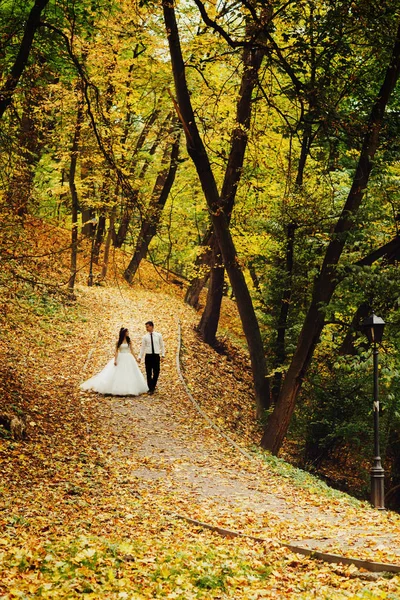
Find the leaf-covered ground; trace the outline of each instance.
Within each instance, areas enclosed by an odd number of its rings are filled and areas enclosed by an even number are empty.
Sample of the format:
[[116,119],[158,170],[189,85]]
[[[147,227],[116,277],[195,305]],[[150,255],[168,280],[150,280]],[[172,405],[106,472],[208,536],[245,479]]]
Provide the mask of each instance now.
[[[326,487],[314,478],[280,461],[254,451],[250,460],[218,434],[194,407],[176,372],[178,318],[182,325],[182,368],[189,390],[214,422],[244,448],[257,438],[246,353],[233,348],[228,356],[215,353],[198,340],[192,328],[198,317],[182,303],[176,286],[163,282],[151,268],[142,269],[142,279],[131,289],[117,281],[107,287],[78,287],[76,303],[65,305],[54,295],[21,293],[12,311],[12,326],[3,334],[2,399],[16,413],[26,414],[28,439],[16,442],[3,432],[0,451],[2,477],[0,485],[0,598],[110,598],[144,599],[153,598],[206,599],[307,598],[330,599],[353,598],[400,598],[400,577],[392,574],[374,574],[354,566],[330,565],[291,552],[279,543],[289,541],[370,560],[400,563],[400,517],[394,513],[373,511],[368,505]],[[112,355],[117,329],[126,324],[138,348],[146,319],[153,319],[166,340],[167,352],[155,397],[114,398],[79,392],[79,383],[100,369]],[[264,538],[263,544],[248,538],[226,538],[182,520],[179,515]]]

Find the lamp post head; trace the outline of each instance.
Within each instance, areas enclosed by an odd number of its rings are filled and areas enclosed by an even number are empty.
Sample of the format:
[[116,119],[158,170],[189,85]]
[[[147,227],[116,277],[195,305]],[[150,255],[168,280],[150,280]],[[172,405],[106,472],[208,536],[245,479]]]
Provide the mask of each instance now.
[[382,341],[385,324],[382,318],[378,317],[373,312],[372,315],[365,320],[362,325],[364,331],[367,336],[370,343],[378,344]]

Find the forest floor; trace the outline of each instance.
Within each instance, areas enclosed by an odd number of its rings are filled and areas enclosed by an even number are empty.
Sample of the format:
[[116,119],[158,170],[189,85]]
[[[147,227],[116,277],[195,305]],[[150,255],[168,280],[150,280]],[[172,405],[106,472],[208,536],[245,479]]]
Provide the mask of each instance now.
[[[0,598],[88,598],[142,600],[151,598],[251,600],[265,598],[310,599],[400,599],[400,575],[392,573],[373,573],[358,565],[330,564],[293,552],[285,544],[293,544],[363,560],[400,564],[400,515],[389,511],[378,511],[346,494],[330,489],[316,478],[252,447],[259,433],[255,424],[248,359],[245,352],[226,339],[227,354],[219,354],[200,342],[193,328],[199,316],[182,302],[182,288],[160,278],[151,266],[146,266],[132,288],[116,280],[103,287],[78,285],[75,303],[65,304],[55,295],[21,293],[8,318],[9,329],[3,333],[0,350],[5,360],[1,363],[0,409],[11,408],[17,414],[25,415],[28,437],[20,442],[4,434],[0,439]],[[165,340],[167,350],[156,395],[124,398],[105,397],[79,390],[79,383],[101,369],[111,357],[118,329],[127,325],[135,347],[139,347],[146,320],[153,319]],[[224,537],[195,523],[199,522],[256,537]],[[181,366],[187,390],[177,372],[178,322],[182,332]],[[186,389],[212,420],[237,446],[221,435],[194,405]],[[234,310],[225,310],[222,326],[236,331]]]
[[[23,368],[30,382],[33,402],[27,411],[29,438],[25,441],[3,440],[1,457],[3,470],[1,509],[3,532],[0,541],[0,598],[64,597],[127,598],[400,598],[400,577],[373,573],[351,566],[326,564],[291,552],[279,542],[289,542],[363,559],[400,564],[400,516],[390,512],[378,512],[351,497],[328,488],[318,480],[277,460],[254,452],[250,460],[215,431],[193,405],[178,375],[176,364],[178,319],[182,326],[182,371],[192,394],[207,408],[215,395],[227,390],[233,410],[238,411],[241,380],[238,365],[204,346],[192,330],[196,316],[176,295],[140,286],[78,288],[76,305],[41,320],[41,334],[32,339],[29,347],[15,340],[15,365]],[[106,397],[79,391],[79,383],[102,368],[112,355],[118,327],[126,325],[137,348],[148,318],[153,319],[165,338],[167,350],[156,395],[125,398]],[[249,538],[226,539],[213,532],[181,520],[177,515],[266,539],[260,544]],[[229,435],[246,448],[246,440],[232,428]],[[38,324],[26,324],[25,335]]]

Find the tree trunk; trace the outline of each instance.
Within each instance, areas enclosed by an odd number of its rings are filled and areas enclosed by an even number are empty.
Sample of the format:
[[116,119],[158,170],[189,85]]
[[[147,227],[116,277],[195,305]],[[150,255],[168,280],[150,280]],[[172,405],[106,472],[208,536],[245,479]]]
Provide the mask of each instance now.
[[211,346],[215,346],[217,342],[216,337],[220,314],[220,310],[222,301],[225,275],[225,270],[221,264],[216,264],[211,268],[210,273],[209,288],[207,296],[207,301],[199,324],[197,328],[198,331],[204,341]]
[[84,113],[83,112],[83,103],[80,98],[78,102],[76,123],[73,142],[71,150],[71,157],[70,168],[68,177],[72,203],[72,218],[71,241],[71,257],[70,276],[68,286],[69,293],[73,295],[77,269],[78,235],[78,213],[79,203],[75,179],[79,148],[80,139]]
[[208,252],[206,252],[201,255],[202,259],[198,264],[196,259],[196,266],[199,272],[203,273],[201,276],[199,275],[194,278],[191,282],[186,292],[185,298],[185,302],[190,306],[197,310],[201,309],[200,300],[200,296],[202,291],[207,284],[209,280],[210,276],[210,270]]
[[24,33],[17,56],[10,73],[3,87],[0,91],[0,120],[11,102],[13,94],[18,83],[27,64],[33,41],[36,31],[40,25],[41,14],[50,0],[36,0],[34,5],[31,10],[25,26]]
[[[287,229],[285,275],[284,286],[280,305],[280,309],[277,326],[277,336],[275,348],[275,358],[273,366],[275,370],[279,369],[284,363],[286,359],[286,339],[287,323],[289,311],[292,292],[292,279],[294,263],[294,251],[295,233],[297,226],[293,223],[289,223]],[[276,402],[280,391],[282,379],[282,372],[279,370],[274,374],[271,393],[272,393],[272,401]]]
[[93,233],[93,224],[92,222],[95,217],[95,212],[93,208],[87,207],[81,207],[81,218],[82,222],[81,233],[87,237],[92,237]]
[[96,236],[94,244],[93,253],[93,262],[98,266],[101,244],[102,244],[105,231],[106,222],[106,218],[105,213],[99,216],[98,224],[96,231]]
[[[236,126],[232,133],[230,151],[220,197],[220,209],[225,212],[227,224],[229,225],[237,191],[242,172],[244,159],[248,141],[248,133],[251,121],[252,101],[253,90],[258,80],[258,74],[264,55],[264,51],[259,49],[245,48],[243,52],[243,70],[237,105],[236,118]],[[204,340],[211,345],[215,345],[223,294],[224,274],[224,268],[221,264],[220,250],[217,243],[213,240],[210,245],[213,249],[211,260],[211,275],[208,290],[206,306],[203,312],[198,329]]]
[[126,280],[131,283],[139,267],[141,260],[146,256],[148,249],[150,243],[156,233],[161,218],[162,212],[175,179],[178,163],[179,149],[181,130],[179,126],[171,151],[167,146],[164,152],[161,168],[155,183],[145,218],[143,219],[134,254],[124,274]]
[[[121,221],[117,233],[114,232],[112,240],[114,247],[121,247],[125,241],[130,223],[132,214],[138,200],[139,190],[130,188],[126,198],[122,213]],[[143,147],[151,128],[159,115],[160,111],[158,108],[153,110],[147,119],[139,136],[133,154],[133,159],[129,167],[130,174],[134,176],[139,160],[140,152]],[[125,145],[129,132],[129,125],[130,111],[126,117],[126,121],[121,143]],[[131,91],[131,79],[130,77],[127,85],[129,96]],[[145,161],[144,172],[142,168],[142,176],[146,172],[149,163]],[[158,146],[154,146],[153,155],[157,147]]]
[[[357,352],[354,345],[355,333],[360,330],[361,323],[370,315],[372,310],[370,304],[367,302],[363,302],[358,308],[353,317],[352,322],[344,338],[339,350],[339,355],[353,355]],[[396,236],[394,239],[373,251],[359,261],[355,264],[360,266],[367,265],[371,265],[382,257],[388,264],[392,264],[400,259],[400,236]]]
[[[139,195],[139,188],[133,189],[131,195],[127,198],[119,228],[114,241],[114,246],[120,248],[124,243],[126,239],[133,211],[137,203]],[[139,181],[143,179],[151,163],[151,158],[155,153],[160,144],[164,132],[168,122],[173,115],[169,114],[162,125],[153,144],[150,149],[141,169],[140,173],[138,177]],[[135,151],[135,159],[131,169],[132,174],[134,173],[136,165],[138,161],[138,154],[145,141],[151,126],[154,122],[158,113],[157,111],[154,111],[148,120],[138,140]]]
[[[275,350],[275,359],[272,367],[277,371],[274,375],[272,385],[272,400],[275,404],[280,393],[283,375],[280,369],[283,366],[286,359],[286,339],[287,325],[292,294],[292,284],[294,264],[294,253],[295,233],[298,226],[292,222],[287,225],[286,232],[286,250],[285,273],[284,287],[280,303],[280,307],[277,328],[277,336]],[[307,115],[304,120],[305,124],[296,176],[295,187],[295,191],[300,191],[303,186],[305,168],[310,149],[312,137],[312,125],[307,120]]]
[[355,333],[360,328],[360,324],[371,314],[371,308],[369,302],[363,302],[358,308],[356,312],[353,317],[352,322],[340,347],[339,352],[339,356],[350,355],[354,355],[356,352],[354,345]]
[[387,69],[383,84],[372,108],[354,179],[344,207],[336,225],[332,239],[328,246],[320,273],[314,284],[312,300],[300,334],[298,344],[285,378],[274,410],[269,419],[261,441],[262,446],[275,454],[279,452],[291,420],[298,394],[324,325],[324,308],[328,305],[337,285],[336,269],[349,233],[354,227],[354,217],[359,209],[372,167],[372,161],[378,146],[379,136],[387,103],[399,77],[400,67],[400,27],[397,34],[390,63]]
[[21,217],[27,214],[29,200],[31,196],[34,174],[34,168],[39,160],[41,148],[38,141],[38,133],[32,115],[31,108],[36,105],[28,96],[26,100],[27,105],[24,109],[21,119],[21,124],[18,141],[20,154],[18,158],[18,164],[14,170],[6,196],[7,203],[11,208],[14,213]]
[[114,233],[114,228],[116,213],[116,207],[114,207],[111,212],[109,219],[109,226],[105,243],[104,252],[103,262],[101,275],[102,279],[106,278],[107,274],[109,258],[110,248]]
[[[95,193],[92,181],[92,191],[88,192],[86,188],[87,186],[83,188],[80,200],[79,209],[81,213],[81,234],[89,238],[93,238],[93,220],[95,217],[95,209],[89,204],[93,203],[91,198],[87,203],[87,198],[94,197]],[[95,167],[93,163],[92,156],[85,152],[83,144],[82,145],[80,155],[80,179],[81,183],[84,183],[86,179],[94,175]]]
[[359,260],[356,264],[360,266],[364,266],[371,265],[380,258],[385,257],[385,261],[389,264],[394,264],[395,262],[400,260],[400,236],[398,235],[390,241],[375,250],[363,258]]
[[206,150],[200,136],[192,106],[185,76],[185,68],[183,60],[174,9],[170,0],[163,0],[163,10],[170,51],[172,67],[178,101],[179,113],[185,132],[188,152],[194,163],[212,218],[213,227],[223,258],[224,262],[236,299],[239,312],[249,349],[253,375],[257,408],[257,414],[260,418],[269,404],[269,388],[266,376],[264,350],[260,331],[249,291],[242,271],[239,262],[236,251],[229,229],[228,220],[222,206],[214,177]]
[[201,292],[209,279],[212,259],[212,252],[210,245],[214,238],[211,226],[205,234],[201,243],[202,252],[197,257],[195,263],[195,270],[197,274],[192,280],[187,290],[185,297],[185,302],[197,310],[199,309],[199,300]]

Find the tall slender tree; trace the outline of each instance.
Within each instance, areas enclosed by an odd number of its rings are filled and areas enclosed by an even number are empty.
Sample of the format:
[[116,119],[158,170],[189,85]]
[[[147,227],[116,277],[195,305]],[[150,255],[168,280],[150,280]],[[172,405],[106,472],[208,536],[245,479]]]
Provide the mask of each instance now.
[[[220,196],[220,206],[226,216],[227,223],[229,224],[242,172],[250,127],[252,109],[254,101],[253,93],[258,81],[258,74],[265,52],[262,48],[244,48],[242,58],[243,70],[236,111],[236,124],[231,137],[230,150]],[[219,246],[213,235],[210,241],[212,250],[210,266],[211,274],[206,305],[199,324],[198,329],[204,340],[211,345],[215,345],[224,286],[224,276],[225,270],[223,266]],[[247,36],[254,35],[253,27],[247,26]]]
[[146,256],[150,243],[157,231],[162,216],[162,212],[174,182],[178,165],[179,149],[181,133],[181,128],[174,122],[171,134],[174,138],[171,146],[167,143],[165,148],[160,170],[157,176],[145,214],[142,221],[133,256],[124,274],[126,280],[131,283],[140,265],[141,260]]
[[239,262],[235,246],[229,230],[229,221],[224,209],[206,149],[200,135],[192,105],[185,73],[185,66],[182,54],[174,7],[169,0],[163,0],[163,11],[169,46],[178,104],[179,114],[185,132],[188,152],[195,166],[212,219],[213,228],[237,302],[239,312],[249,349],[253,375],[257,408],[257,413],[261,417],[269,404],[269,388],[266,373],[264,350],[259,326],[247,284]]

